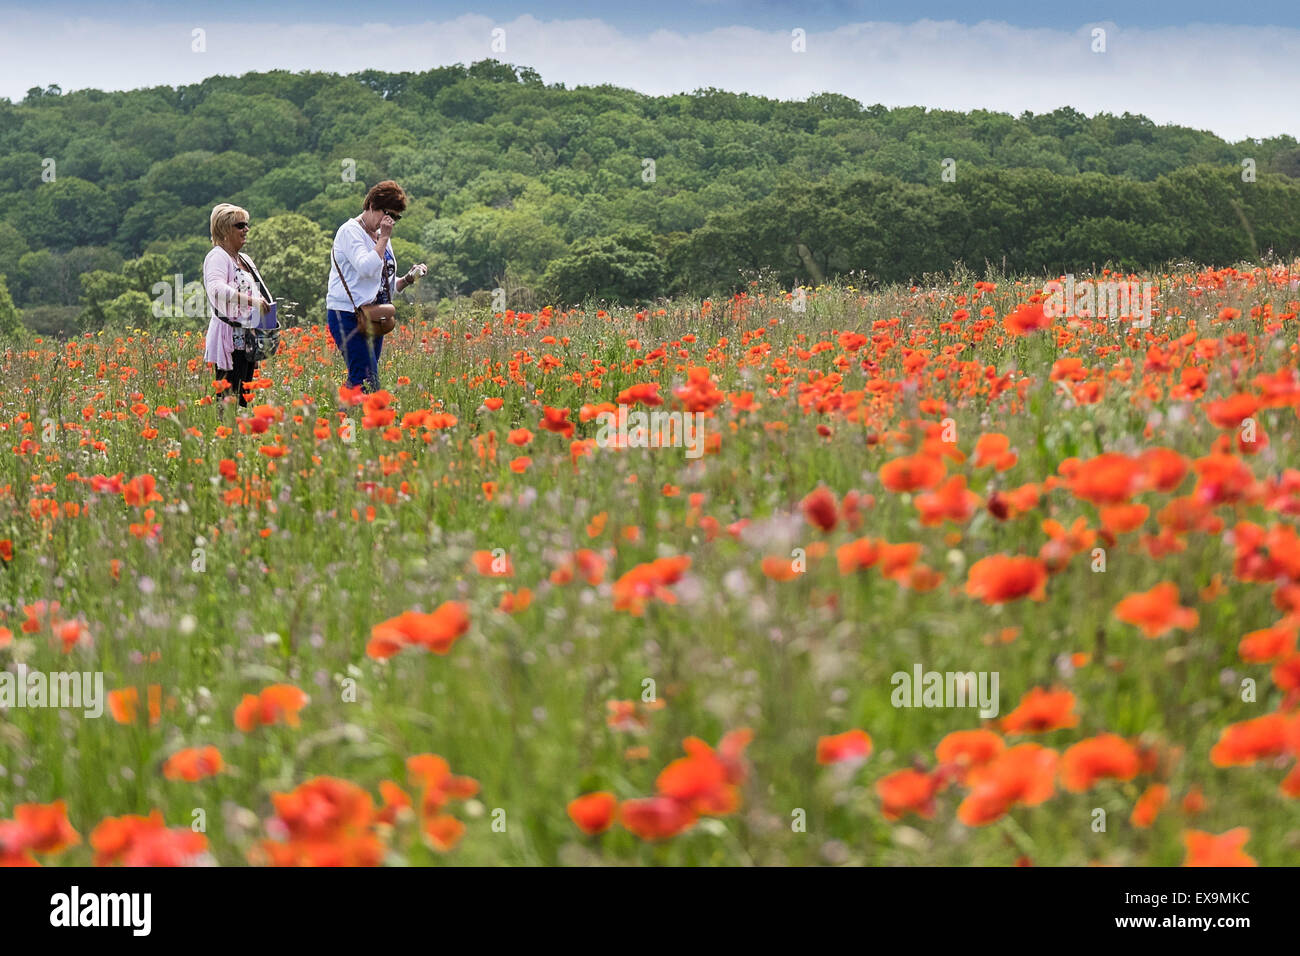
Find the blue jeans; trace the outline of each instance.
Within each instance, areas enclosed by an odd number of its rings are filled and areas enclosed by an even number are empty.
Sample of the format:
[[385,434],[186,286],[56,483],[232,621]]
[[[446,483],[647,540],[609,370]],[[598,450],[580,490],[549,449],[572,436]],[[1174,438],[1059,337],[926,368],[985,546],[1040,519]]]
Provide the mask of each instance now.
[[382,337],[368,338],[358,330],[355,312],[327,310],[327,322],[330,334],[336,346],[345,358],[348,370],[347,387],[361,386],[366,393],[379,390],[378,362],[382,349]]

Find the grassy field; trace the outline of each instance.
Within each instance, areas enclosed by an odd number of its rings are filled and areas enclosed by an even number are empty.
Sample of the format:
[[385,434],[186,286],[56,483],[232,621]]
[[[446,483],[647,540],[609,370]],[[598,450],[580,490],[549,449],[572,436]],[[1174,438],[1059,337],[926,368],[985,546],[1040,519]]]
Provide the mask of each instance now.
[[[460,308],[412,318],[385,341],[379,396],[341,395],[342,362],[322,327],[289,329],[246,411],[221,400],[202,361],[203,330],[163,338],[123,333],[9,346],[0,365],[0,663],[10,671],[103,673],[104,714],[0,699],[0,861],[54,864],[129,863],[1164,865],[1192,862],[1294,863],[1300,855],[1296,625],[1300,624],[1298,291],[1291,273],[1224,269],[1134,277],[1159,284],[1150,328],[1111,318],[1043,316],[1041,281],[961,275],[930,288],[820,288],[802,298],[759,288],[729,301],[665,303],[652,309],[502,315]],[[622,402],[640,411],[701,412],[705,452],[599,443],[597,412]],[[945,697],[899,707],[897,673],[997,675],[996,715]]]

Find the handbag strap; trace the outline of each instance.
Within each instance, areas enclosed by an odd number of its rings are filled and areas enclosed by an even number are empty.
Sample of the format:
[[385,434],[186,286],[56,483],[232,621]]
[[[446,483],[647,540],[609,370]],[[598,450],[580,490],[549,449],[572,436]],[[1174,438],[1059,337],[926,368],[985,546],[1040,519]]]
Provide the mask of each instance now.
[[336,257],[331,252],[331,256],[336,270],[342,283],[349,300],[353,307],[353,312],[357,313],[358,311],[355,300],[345,279]]
[[[261,291],[268,302],[272,301],[270,294],[255,267],[241,252],[237,254],[239,260],[232,259],[236,264],[236,274],[238,270],[238,263],[241,262],[248,267],[247,271],[253,276]],[[218,319],[232,328],[247,328],[240,323],[221,314],[213,307],[213,315]]]
[[250,259],[249,259],[242,252],[238,253],[239,261],[243,263],[254,278],[258,286],[261,293],[269,304],[274,304],[274,300],[270,293],[259,272]]

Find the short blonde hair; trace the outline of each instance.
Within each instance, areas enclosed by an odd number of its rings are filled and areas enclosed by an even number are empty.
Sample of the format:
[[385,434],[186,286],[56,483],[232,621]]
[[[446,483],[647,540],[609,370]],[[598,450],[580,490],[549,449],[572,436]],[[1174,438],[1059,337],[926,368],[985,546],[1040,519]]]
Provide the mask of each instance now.
[[250,219],[248,212],[241,207],[228,203],[220,203],[213,208],[210,218],[210,233],[213,246],[218,245],[230,232],[235,222]]

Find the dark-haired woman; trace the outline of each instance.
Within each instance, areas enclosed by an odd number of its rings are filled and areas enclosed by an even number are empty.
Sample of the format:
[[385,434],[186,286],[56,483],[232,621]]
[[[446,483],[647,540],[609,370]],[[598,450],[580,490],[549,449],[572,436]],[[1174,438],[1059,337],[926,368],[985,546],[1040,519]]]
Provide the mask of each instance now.
[[378,362],[382,349],[382,338],[365,336],[359,329],[355,309],[368,304],[392,304],[393,296],[427,272],[424,264],[415,265],[403,276],[397,278],[395,257],[390,244],[392,229],[406,209],[407,196],[396,182],[389,180],[375,184],[367,193],[362,213],[339,227],[334,238],[326,303],[328,327],[332,338],[347,363],[347,385],[371,392],[379,389]]

